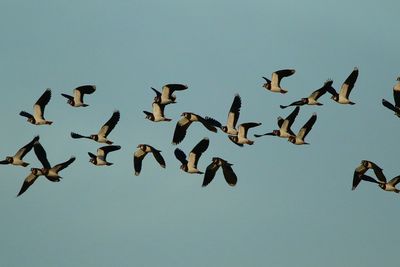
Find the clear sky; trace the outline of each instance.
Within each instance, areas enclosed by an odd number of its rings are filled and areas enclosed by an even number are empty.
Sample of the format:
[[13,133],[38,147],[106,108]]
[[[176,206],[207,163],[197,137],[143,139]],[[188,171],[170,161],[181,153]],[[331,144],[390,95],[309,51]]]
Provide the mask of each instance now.
[[[21,197],[15,198],[30,168],[0,165],[0,266],[327,266],[394,266],[398,264],[399,236],[396,230],[400,220],[398,195],[383,191],[374,184],[361,183],[356,191],[351,191],[353,171],[362,159],[372,160],[382,167],[389,179],[399,174],[397,141],[400,128],[400,120],[380,104],[383,97],[393,102],[392,88],[400,74],[398,19],[399,1],[280,1],[183,1],[31,1],[1,0],[0,8],[1,133],[0,158],[11,155],[38,134],[52,164],[61,163],[74,154],[78,159],[60,174],[65,178],[59,183],[51,183],[42,177]],[[262,122],[262,126],[250,131],[250,136],[275,129],[277,116],[286,117],[292,109],[281,110],[279,106],[306,96],[331,77],[337,90],[355,66],[361,70],[351,98],[357,105],[338,105],[326,95],[321,98],[322,107],[303,106],[293,128],[296,132],[315,111],[319,116],[308,137],[309,146],[295,146],[280,138],[268,137],[255,139],[255,145],[238,148],[222,132],[210,133],[199,125],[191,125],[186,138],[178,147],[187,152],[203,137],[210,137],[210,146],[199,161],[199,168],[204,171],[214,155],[230,161],[238,177],[237,187],[230,188],[219,171],[209,187],[201,188],[203,176],[183,173],[173,153],[172,136],[175,124],[183,110],[213,117],[224,123],[235,92],[242,96],[242,108],[239,122]],[[116,108],[121,111],[121,120],[109,137],[123,148],[109,155],[112,167],[97,167],[90,164],[87,152],[95,152],[100,145],[89,140],[74,140],[69,137],[71,130],[83,134],[95,133]],[[143,110],[150,110],[154,94],[149,87],[161,88],[166,83],[184,83],[190,87],[187,91],[177,93],[177,104],[166,107],[166,115],[174,120],[169,123],[154,123],[144,119]],[[50,126],[33,126],[17,114],[22,110],[32,111],[32,105],[46,88],[51,88],[53,95],[44,115],[55,122]],[[133,176],[133,153],[139,143],[148,143],[161,150],[167,165],[166,169],[160,168],[151,155],[145,158],[141,175]],[[297,73],[281,82],[290,91],[285,95],[271,93],[262,88],[262,78],[281,68],[295,68]],[[97,92],[86,98],[87,108],[71,108],[59,93],[72,93],[72,89],[82,84],[96,84]],[[41,167],[33,152],[25,157],[32,167]]]

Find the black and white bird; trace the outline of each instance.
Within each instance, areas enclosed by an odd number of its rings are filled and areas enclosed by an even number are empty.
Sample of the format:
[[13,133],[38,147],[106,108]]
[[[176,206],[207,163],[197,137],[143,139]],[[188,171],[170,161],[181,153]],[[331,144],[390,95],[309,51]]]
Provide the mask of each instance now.
[[33,115],[25,111],[22,111],[18,114],[24,117],[28,118],[27,121],[32,124],[37,125],[50,125],[54,122],[50,121],[49,121],[44,118],[44,114],[45,106],[49,103],[51,96],[51,89],[46,89],[46,90],[36,102],[33,107]]
[[174,131],[172,143],[174,145],[178,144],[185,138],[188,127],[194,122],[199,122],[210,131],[217,133],[217,128],[215,127],[221,128],[221,124],[213,118],[207,117],[204,118],[196,114],[189,112],[185,112],[181,114],[181,118],[180,119],[177,123]]
[[213,157],[212,160],[211,164],[207,167],[205,172],[202,186],[204,187],[208,185],[213,179],[214,178],[216,173],[221,166],[222,168],[223,174],[226,181],[230,186],[235,186],[237,182],[237,177],[235,173],[232,168],[232,164],[221,158],[217,157]]
[[312,105],[317,105],[319,106],[324,105],[317,100],[322,96],[328,91],[332,94],[332,95],[336,93],[336,90],[332,87],[333,81],[331,80],[327,80],[322,87],[318,89],[313,92],[307,97],[303,98],[288,105],[280,105],[280,108],[284,109],[285,108],[292,106]]
[[343,104],[347,104],[354,105],[355,103],[349,100],[349,96],[352,90],[353,89],[359,73],[359,71],[357,67],[355,67],[351,73],[347,78],[344,83],[343,83],[339,92],[339,94],[335,93],[332,95],[331,99],[332,99],[338,103]]
[[253,145],[254,143],[255,142],[249,139],[248,140],[247,134],[249,129],[252,128],[256,127],[261,125],[261,123],[251,122],[246,122],[248,123],[243,123],[239,125],[238,130],[238,134],[236,135],[229,135],[228,137],[232,142],[241,147],[243,147],[244,144]]
[[315,113],[314,112],[308,121],[307,121],[299,131],[296,136],[290,136],[288,137],[288,141],[296,145],[299,145],[310,144],[304,141],[305,138],[312,128],[317,119],[317,114]]
[[356,168],[353,175],[352,190],[355,190],[358,185],[363,180],[371,182],[378,183],[377,181],[372,178],[373,179],[368,178],[371,176],[364,176],[364,175],[370,168],[374,171],[376,178],[377,176],[379,180],[384,180],[386,179],[383,173],[383,169],[381,168],[373,162],[368,160],[362,160],[360,164]]
[[35,142],[39,140],[39,136],[35,136],[32,141],[31,141],[27,144],[18,150],[14,156],[7,156],[5,160],[0,161],[0,164],[11,164],[17,166],[27,167],[30,164],[25,162],[24,163],[23,159],[28,152],[30,152],[33,147]]
[[151,121],[156,122],[167,121],[171,121],[171,119],[170,118],[166,118],[164,112],[165,104],[161,104],[157,102],[153,102],[152,105],[152,112],[144,111],[143,111],[146,115],[146,117],[145,118]]
[[239,117],[240,115],[241,103],[241,99],[239,95],[240,94],[236,94],[234,98],[228,114],[226,126],[222,126],[221,129],[224,132],[230,135],[236,135],[238,134],[238,130],[236,129],[236,125]]
[[85,94],[91,94],[95,92],[96,90],[96,86],[94,85],[84,85],[78,87],[73,90],[73,96],[66,94],[62,93],[61,95],[68,99],[67,103],[73,107],[85,107],[89,106],[88,104],[84,103],[84,102],[83,98]]
[[256,134],[253,136],[257,137],[266,136],[264,135],[277,136],[283,138],[288,138],[291,136],[296,136],[291,129],[291,127],[293,123],[299,112],[300,108],[298,105],[284,120],[282,117],[278,117],[277,121],[278,125],[280,128],[271,132],[259,135],[260,134]]
[[154,98],[154,102],[165,105],[173,103],[176,103],[176,97],[173,93],[176,91],[181,91],[185,90],[189,87],[188,86],[183,84],[167,84],[162,87],[162,92],[160,92],[156,89],[152,87],[150,88],[157,94]]
[[263,84],[263,86],[264,88],[272,92],[276,92],[284,94],[288,92],[286,91],[288,90],[281,88],[280,83],[282,78],[290,76],[294,74],[296,70],[292,69],[282,69],[284,70],[279,70],[272,73],[272,75],[271,80],[270,80],[265,77],[262,78],[267,82]]
[[113,142],[107,139],[107,138],[110,133],[114,128],[118,122],[120,118],[120,112],[118,111],[114,111],[111,117],[101,128],[97,134],[93,134],[89,136],[85,136],[72,132],[71,133],[71,137],[75,139],[82,138],[91,139],[99,143],[113,144]]
[[398,77],[397,80],[397,82],[393,88],[393,91],[394,105],[388,101],[384,99],[382,99],[382,104],[387,108],[393,111],[394,111],[396,116],[400,117],[400,77]]
[[167,166],[166,165],[165,161],[160,152],[162,151],[158,150],[151,146],[146,144],[140,144],[136,147],[138,148],[135,152],[134,154],[133,161],[135,172],[136,177],[140,174],[142,167],[142,162],[144,158],[148,153],[152,153],[155,159],[163,169]]
[[108,153],[111,152],[121,149],[121,146],[111,145],[108,146],[104,146],[97,149],[97,155],[95,155],[90,152],[88,152],[88,155],[90,156],[90,160],[88,161],[97,166],[109,166],[114,164],[110,162],[107,162],[106,158]]
[[175,156],[181,163],[180,169],[188,173],[192,173],[203,174],[203,172],[199,171],[197,167],[199,159],[204,152],[206,151],[209,145],[209,140],[208,138],[204,138],[190,151],[188,159],[184,152],[178,148],[176,148],[174,152]]

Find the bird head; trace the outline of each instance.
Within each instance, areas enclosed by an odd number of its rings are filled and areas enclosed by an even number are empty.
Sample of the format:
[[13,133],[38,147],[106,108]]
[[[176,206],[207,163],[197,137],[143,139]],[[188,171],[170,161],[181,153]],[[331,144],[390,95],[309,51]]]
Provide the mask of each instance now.
[[90,139],[92,139],[96,141],[98,140],[98,136],[96,134],[92,134],[91,136],[90,134]]
[[7,155],[6,160],[8,163],[12,163],[13,161],[13,157],[8,156]]

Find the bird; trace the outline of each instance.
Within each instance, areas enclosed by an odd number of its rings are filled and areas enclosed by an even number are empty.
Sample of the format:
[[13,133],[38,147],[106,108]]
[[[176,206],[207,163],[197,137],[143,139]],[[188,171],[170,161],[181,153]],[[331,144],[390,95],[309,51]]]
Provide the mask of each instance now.
[[291,127],[293,123],[299,112],[300,108],[298,105],[284,120],[282,117],[278,117],[277,123],[280,128],[278,130],[274,130],[271,132],[263,134],[256,134],[253,136],[258,137],[259,137],[267,135],[276,136],[283,138],[288,138],[291,136],[296,136],[291,129]]
[[203,174],[197,167],[199,159],[201,156],[207,149],[209,145],[209,140],[208,138],[204,138],[190,151],[188,159],[184,152],[178,148],[175,149],[174,153],[176,158],[182,163],[180,167],[180,169],[184,171],[185,172],[190,173]]
[[288,105],[280,105],[280,108],[284,109],[291,106],[313,105],[317,105],[319,106],[323,105],[322,103],[318,102],[318,99],[322,96],[328,91],[332,93],[330,94],[335,94],[336,90],[332,87],[333,81],[329,79],[329,80],[326,81],[322,87],[318,89],[313,92],[307,97],[303,98]]
[[94,85],[83,85],[78,87],[73,90],[73,96],[66,94],[62,93],[61,95],[69,100],[67,100],[67,103],[73,107],[85,107],[89,106],[88,104],[84,103],[83,98],[85,94],[91,94],[95,92],[96,90],[96,86]]
[[373,181],[368,178],[370,176],[363,177],[363,176],[369,169],[373,169],[374,172],[376,176],[380,180],[384,180],[386,179],[383,173],[383,169],[373,162],[368,160],[362,160],[360,164],[356,168],[353,175],[352,189],[354,191],[361,181],[362,180],[373,182]]
[[332,99],[338,103],[343,104],[347,104],[354,105],[355,103],[349,100],[349,96],[354,86],[358,76],[359,72],[358,68],[356,66],[351,73],[342,85],[339,94],[335,93],[331,96],[331,100]]
[[135,172],[136,177],[140,174],[142,167],[142,162],[144,158],[148,153],[152,153],[154,157],[161,167],[165,169],[166,165],[165,161],[160,152],[162,151],[158,150],[151,146],[147,144],[140,144],[136,147],[138,148],[135,152],[134,154],[133,161]]
[[276,92],[284,94],[288,91],[280,87],[280,83],[282,78],[290,76],[294,74],[296,70],[292,69],[284,69],[273,72],[272,75],[271,80],[270,80],[265,77],[261,77],[267,82],[263,84],[263,86],[264,88],[272,92]]
[[392,104],[388,101],[384,99],[382,99],[382,104],[387,108],[393,111],[394,111],[396,116],[400,117],[400,77],[398,77],[397,80],[397,82],[393,88],[393,96],[395,104],[395,105]]
[[307,135],[312,128],[317,119],[317,114],[315,113],[314,112],[308,121],[307,121],[299,131],[296,136],[290,136],[288,137],[288,141],[296,145],[300,145],[309,144],[304,140]]
[[93,134],[89,136],[85,136],[72,132],[71,133],[71,137],[75,139],[82,138],[91,139],[99,143],[105,143],[110,145],[114,143],[106,138],[114,128],[118,122],[120,118],[120,113],[117,109],[117,111],[114,111],[111,117],[100,129],[98,133],[99,134]]
[[178,144],[185,138],[188,127],[193,123],[191,122],[199,122],[210,131],[214,132],[218,132],[216,127],[221,128],[221,123],[220,123],[214,119],[209,117],[204,118],[199,115],[189,112],[183,112],[180,119],[177,123],[174,131],[172,143],[174,145]]
[[31,168],[31,170],[28,176],[25,178],[20,190],[16,197],[18,197],[28,190],[27,189],[36,181],[36,180],[39,176],[44,175],[41,170],[42,169],[36,168]]
[[17,166],[27,167],[30,164],[28,163],[23,161],[23,159],[28,152],[30,152],[33,147],[35,142],[39,140],[39,136],[35,136],[30,142],[18,150],[14,156],[7,156],[5,160],[0,161],[0,164],[11,164]]
[[243,123],[239,125],[238,130],[238,134],[236,135],[229,135],[228,137],[232,142],[241,147],[243,147],[244,144],[253,145],[254,143],[254,141],[250,140],[247,138],[247,134],[249,129],[255,127],[259,126],[263,123],[250,122],[246,122],[248,123]]
[[109,166],[113,165],[113,163],[107,162],[106,158],[108,153],[114,151],[121,149],[121,146],[114,145],[110,145],[108,146],[104,146],[97,149],[97,155],[95,155],[90,152],[88,152],[88,155],[91,157],[89,158],[91,159],[88,161],[97,166]]
[[152,105],[152,112],[144,111],[143,111],[146,115],[146,117],[145,118],[151,121],[157,122],[166,121],[171,121],[171,119],[170,118],[166,118],[164,114],[164,109],[166,105],[165,104],[161,104],[157,102],[153,102]]
[[176,97],[173,93],[175,92],[173,91],[180,91],[188,89],[188,86],[183,84],[167,84],[162,87],[162,92],[160,92],[156,89],[152,87],[150,88],[157,94],[154,98],[154,102],[165,105],[173,103],[176,103]]
[[33,107],[33,115],[25,111],[22,111],[18,114],[24,117],[28,118],[27,121],[32,124],[37,125],[50,125],[54,122],[50,121],[49,121],[44,118],[44,114],[45,106],[49,103],[51,96],[51,89],[46,89],[45,91],[36,102]]
[[218,171],[219,167],[222,167],[223,174],[226,181],[230,186],[235,186],[237,182],[237,177],[231,166],[234,164],[229,163],[225,160],[221,158],[217,157],[213,157],[212,160],[211,164],[207,167],[205,172],[203,181],[202,186],[203,187],[207,186],[213,179],[214,178],[217,171]]
[[236,94],[234,98],[228,114],[227,122],[226,126],[222,126],[221,129],[224,132],[230,135],[237,135],[238,133],[236,126],[240,114],[241,104],[241,99],[239,95],[240,94]]

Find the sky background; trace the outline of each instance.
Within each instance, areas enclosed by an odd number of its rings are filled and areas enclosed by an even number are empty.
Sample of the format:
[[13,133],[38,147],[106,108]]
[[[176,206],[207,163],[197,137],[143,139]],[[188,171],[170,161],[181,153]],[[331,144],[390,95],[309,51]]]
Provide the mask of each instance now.
[[[400,72],[398,22],[399,1],[279,1],[148,1],[31,1],[1,0],[0,17],[1,129],[0,158],[11,155],[38,134],[51,164],[61,163],[74,154],[78,159],[60,174],[65,178],[59,183],[51,183],[42,177],[21,197],[15,198],[30,168],[0,165],[0,266],[327,266],[396,266],[400,237],[396,231],[400,219],[398,195],[384,192],[374,184],[361,183],[356,191],[351,191],[353,171],[363,158],[372,160],[382,167],[388,179],[399,174],[397,141],[400,128],[400,120],[380,104],[383,97],[393,102],[392,89]],[[204,137],[210,137],[210,145],[199,161],[199,169],[204,171],[215,155],[232,162],[238,178],[237,187],[228,187],[220,170],[209,187],[201,188],[203,175],[187,174],[179,169],[180,164],[173,154],[175,147],[171,144],[174,127],[182,112],[189,111],[225,122],[229,108],[236,92],[243,98],[239,122],[262,122],[261,126],[250,131],[250,136],[275,129],[277,116],[286,117],[292,109],[281,110],[279,106],[309,95],[331,77],[337,90],[356,65],[360,71],[356,85],[350,97],[357,105],[338,105],[326,95],[321,98],[322,107],[303,106],[292,128],[296,132],[315,111],[319,118],[307,138],[310,146],[295,146],[280,138],[268,137],[256,139],[253,146],[237,147],[220,131],[212,134],[200,125],[193,124],[179,147],[187,153]],[[116,108],[121,112],[121,120],[109,137],[123,148],[109,155],[112,167],[98,167],[90,164],[87,152],[94,152],[102,145],[88,140],[72,140],[69,135],[72,130],[82,134],[96,133]],[[169,123],[154,123],[144,119],[143,110],[150,110],[154,94],[150,87],[160,88],[166,83],[183,83],[189,86],[187,91],[177,93],[177,104],[166,107],[166,115],[174,120]],[[32,111],[32,106],[46,88],[52,88],[52,99],[46,108],[45,117],[55,122],[50,126],[33,126],[18,114],[21,110]],[[137,177],[133,175],[133,153],[139,143],[147,143],[162,151],[167,167],[162,170],[150,154],[144,159],[142,173]],[[282,68],[295,68],[297,73],[281,82],[289,92],[285,95],[271,93],[262,88],[262,77]],[[98,91],[84,99],[90,106],[86,108],[71,108],[60,93],[72,93],[73,88],[84,84],[95,84]],[[33,152],[24,158],[34,167],[41,167]]]

